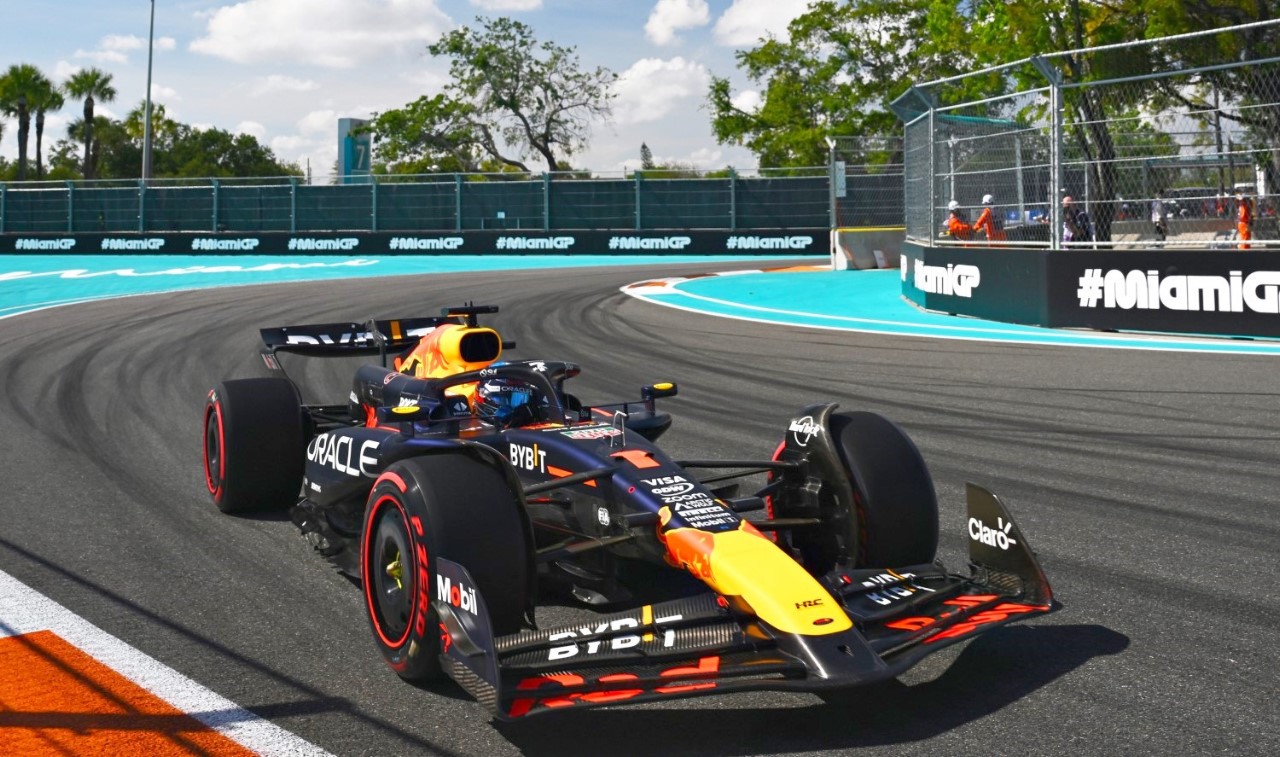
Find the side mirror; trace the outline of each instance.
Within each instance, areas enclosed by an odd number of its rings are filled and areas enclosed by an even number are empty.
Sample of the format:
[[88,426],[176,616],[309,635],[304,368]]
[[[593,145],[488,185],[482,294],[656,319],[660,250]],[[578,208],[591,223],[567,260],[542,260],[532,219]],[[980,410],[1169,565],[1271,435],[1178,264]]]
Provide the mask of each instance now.
[[660,382],[652,385],[642,387],[641,391],[642,399],[647,403],[655,399],[660,398],[675,397],[678,393],[678,386],[673,382]]

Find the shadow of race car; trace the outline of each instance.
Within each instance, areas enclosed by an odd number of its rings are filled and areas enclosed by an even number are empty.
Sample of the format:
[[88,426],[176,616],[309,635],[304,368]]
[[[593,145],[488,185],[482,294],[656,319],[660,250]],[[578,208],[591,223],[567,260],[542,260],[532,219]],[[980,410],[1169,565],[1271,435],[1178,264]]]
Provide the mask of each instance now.
[[[262,358],[272,377],[224,381],[208,393],[204,414],[204,470],[211,499],[225,513],[284,508],[316,550],[361,584],[373,640],[392,671],[413,682],[450,677],[502,720],[572,708],[756,689],[816,690],[865,684],[897,676],[930,653],[1005,624],[1051,612],[1059,606],[1025,537],[998,498],[978,485],[967,485],[969,571],[951,574],[936,559],[939,516],[931,477],[917,447],[896,424],[872,412],[837,412],[835,403],[806,406],[789,421],[772,458],[755,460],[674,460],[656,444],[672,422],[656,401],[678,394],[673,382],[643,386],[638,400],[586,406],[565,388],[579,366],[553,360],[498,361],[509,344],[477,318],[498,308],[465,306],[432,317],[262,329]],[[380,363],[359,366],[346,404],[308,405],[279,363],[282,352],[308,356],[381,355]],[[591,612],[585,621],[544,628],[535,624],[535,607],[549,585],[562,587]],[[681,590],[648,601],[635,598],[654,589],[636,565],[685,576]],[[737,490],[750,476],[765,484],[747,496]]]

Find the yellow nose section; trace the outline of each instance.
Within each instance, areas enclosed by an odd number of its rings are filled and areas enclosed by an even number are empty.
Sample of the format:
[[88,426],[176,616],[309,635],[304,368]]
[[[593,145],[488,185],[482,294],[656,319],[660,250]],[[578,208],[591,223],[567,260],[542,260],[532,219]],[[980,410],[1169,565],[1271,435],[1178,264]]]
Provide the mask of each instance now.
[[715,533],[689,528],[677,528],[664,532],[668,554],[673,563],[690,571],[721,595],[742,598],[759,618],[781,631],[812,636],[836,633],[852,628],[852,623],[835,598],[797,562],[744,521],[739,530]]

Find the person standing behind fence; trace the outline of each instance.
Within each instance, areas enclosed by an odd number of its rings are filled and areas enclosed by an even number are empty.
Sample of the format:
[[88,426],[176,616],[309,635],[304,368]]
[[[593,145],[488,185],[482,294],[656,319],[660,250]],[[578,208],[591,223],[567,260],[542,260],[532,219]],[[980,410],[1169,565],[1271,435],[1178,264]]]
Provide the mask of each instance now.
[[1073,198],[1069,195],[1064,197],[1062,201],[1063,215],[1063,242],[1088,242],[1093,241],[1092,228],[1088,214],[1085,210],[1077,208],[1073,203]]
[[1237,236],[1239,240],[1238,249],[1250,249],[1249,241],[1252,239],[1253,209],[1250,198],[1242,191],[1237,191]]
[[1003,222],[992,212],[993,198],[992,194],[987,194],[982,197],[983,211],[973,225],[974,232],[983,231],[988,241],[1005,241],[1007,237],[1003,229]]
[[1157,192],[1156,196],[1151,205],[1151,220],[1153,224],[1155,233],[1158,241],[1162,243],[1166,240],[1168,232],[1168,218],[1167,209],[1163,201],[1163,192]]
[[948,202],[948,218],[946,222],[946,232],[954,239],[964,241],[970,240],[974,228],[967,221],[963,210],[955,199]]

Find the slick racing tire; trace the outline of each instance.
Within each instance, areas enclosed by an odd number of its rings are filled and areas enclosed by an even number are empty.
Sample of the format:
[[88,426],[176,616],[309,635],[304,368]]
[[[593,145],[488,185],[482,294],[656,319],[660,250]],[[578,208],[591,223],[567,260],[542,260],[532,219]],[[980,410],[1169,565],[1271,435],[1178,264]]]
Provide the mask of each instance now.
[[931,476],[917,447],[901,428],[883,416],[868,412],[832,413],[830,424],[831,437],[854,491],[857,530],[855,567],[889,567],[926,564],[935,560],[938,542],[938,508]]
[[529,599],[532,567],[522,502],[499,468],[469,453],[444,453],[398,461],[387,468],[375,483],[368,500],[361,544],[361,573],[368,616],[376,643],[389,666],[403,679],[420,682],[440,679],[443,626],[431,602],[437,596],[436,559],[442,557],[463,566],[477,585],[470,588],[483,599],[495,634],[519,631]]
[[304,415],[296,388],[290,380],[274,377],[223,381],[208,394],[204,414],[204,471],[208,490],[216,506],[225,514],[267,509],[282,509],[297,503],[304,473],[306,438]]

